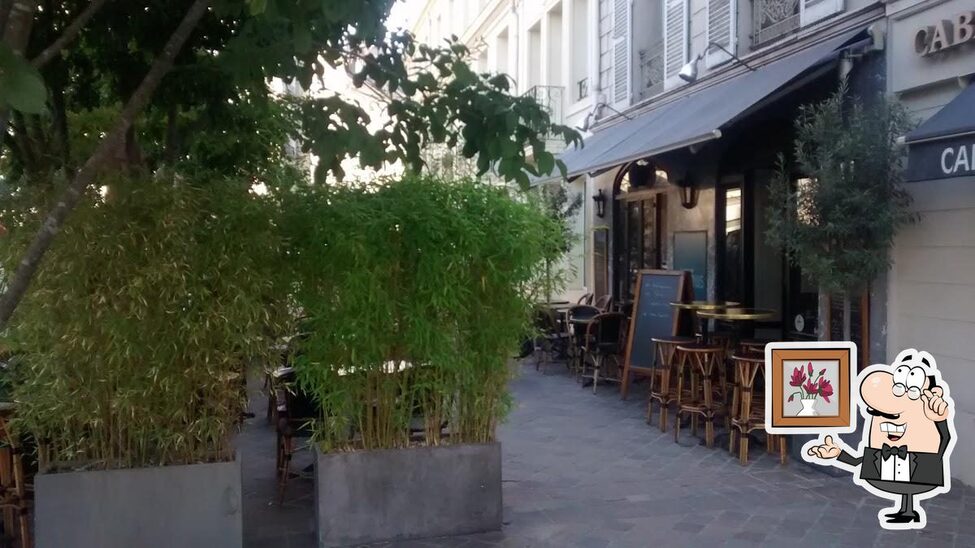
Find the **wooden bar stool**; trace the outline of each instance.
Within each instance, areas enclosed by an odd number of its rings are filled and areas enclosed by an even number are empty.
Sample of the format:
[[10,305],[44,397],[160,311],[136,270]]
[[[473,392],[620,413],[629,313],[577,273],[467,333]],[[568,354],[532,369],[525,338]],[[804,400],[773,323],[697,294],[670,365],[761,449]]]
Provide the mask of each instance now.
[[[714,439],[714,418],[724,405],[724,396],[725,378],[723,365],[725,349],[722,345],[707,345],[692,343],[677,345],[678,375],[676,395],[675,434],[675,442],[679,441],[680,423],[682,415],[691,415],[692,434],[696,435],[698,418],[702,418],[705,423],[705,442],[707,447],[713,447]],[[685,379],[690,376],[690,389],[685,388]]]
[[650,383],[649,399],[647,409],[647,423],[650,424],[652,420],[652,410],[654,401],[658,402],[660,409],[659,427],[662,432],[666,431],[667,416],[669,404],[675,400],[674,382],[676,378],[672,373],[676,373],[677,367],[676,351],[678,345],[692,343],[696,340],[691,337],[651,338],[654,345],[654,358]]
[[737,351],[743,354],[749,354],[751,353],[764,356],[765,350],[765,346],[771,341],[755,339],[745,339],[739,342],[739,348]]
[[[731,434],[729,442],[729,451],[734,452],[737,440],[739,460],[742,465],[747,464],[748,460],[749,432],[756,430],[764,430],[764,397],[755,393],[755,380],[761,374],[764,383],[764,357],[733,355],[731,359],[735,368],[739,394],[737,398],[739,407],[735,417],[731,421]],[[785,465],[787,457],[785,436],[777,436],[766,433],[766,449],[770,454],[777,443],[781,462]]]

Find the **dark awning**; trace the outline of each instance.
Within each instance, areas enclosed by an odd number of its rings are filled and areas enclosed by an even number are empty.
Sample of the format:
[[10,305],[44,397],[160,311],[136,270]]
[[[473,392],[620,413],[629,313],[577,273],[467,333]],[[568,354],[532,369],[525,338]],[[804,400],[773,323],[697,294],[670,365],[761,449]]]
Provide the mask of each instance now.
[[975,84],[970,84],[954,99],[917,128],[909,133],[905,139],[908,144],[938,139],[948,139],[966,135],[975,134]]
[[975,84],[969,84],[958,96],[925,122],[906,136],[904,140],[909,146],[908,167],[905,174],[905,179],[910,182],[968,176],[975,176]]
[[674,101],[598,132],[586,139],[584,147],[564,151],[560,157],[567,167],[567,176],[571,178],[590,172],[596,172],[654,155],[719,138],[722,129],[744,116],[756,105],[801,75],[818,66],[836,59],[841,48],[849,43],[863,29],[859,29],[825,41],[791,55],[725,81],[693,92]]

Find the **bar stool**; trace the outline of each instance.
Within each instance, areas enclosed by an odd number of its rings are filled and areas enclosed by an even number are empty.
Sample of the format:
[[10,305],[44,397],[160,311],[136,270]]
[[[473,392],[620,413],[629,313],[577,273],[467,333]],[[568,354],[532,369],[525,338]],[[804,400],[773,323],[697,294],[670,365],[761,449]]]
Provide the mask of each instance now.
[[[756,430],[764,430],[764,398],[755,394],[755,381],[757,376],[761,375],[764,383],[764,357],[734,355],[730,358],[734,364],[739,394],[734,398],[739,407],[731,421],[731,433],[729,443],[729,451],[734,452],[738,440],[738,452],[740,463],[744,466],[748,461],[749,432]],[[771,453],[776,442],[779,447],[781,464],[785,464],[787,457],[785,436],[777,436],[766,433],[766,450]]]
[[652,409],[654,401],[658,402],[660,409],[659,427],[662,432],[666,432],[666,427],[668,408],[671,402],[675,401],[675,393],[672,373],[676,371],[677,367],[676,353],[678,345],[692,343],[696,340],[692,337],[651,338],[654,345],[654,357],[650,382],[649,397],[647,409],[647,425],[652,422]]
[[739,342],[739,349],[736,351],[746,354],[752,353],[764,356],[765,350],[765,346],[771,341],[755,339],[745,339]]
[[[675,442],[679,440],[681,415],[691,415],[692,434],[696,436],[698,416],[705,420],[705,440],[707,448],[713,447],[714,439],[714,419],[723,406],[726,381],[723,365],[724,361],[725,349],[722,345],[707,345],[692,343],[678,345],[676,351],[678,359],[678,384],[676,393]],[[690,388],[685,390],[685,376],[690,376]]]

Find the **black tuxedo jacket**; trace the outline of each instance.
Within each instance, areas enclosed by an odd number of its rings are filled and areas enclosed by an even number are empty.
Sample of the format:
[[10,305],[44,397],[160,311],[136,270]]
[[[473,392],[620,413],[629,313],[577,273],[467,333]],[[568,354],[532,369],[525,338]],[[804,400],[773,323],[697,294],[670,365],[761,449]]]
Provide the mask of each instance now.
[[[908,457],[910,464],[910,483],[937,486],[944,486],[944,454],[950,439],[950,435],[946,420],[935,423],[941,438],[938,453],[909,452]],[[855,457],[843,450],[837,460],[851,466],[860,466],[860,478],[866,480],[881,480],[882,455],[880,448],[865,447],[863,457]]]

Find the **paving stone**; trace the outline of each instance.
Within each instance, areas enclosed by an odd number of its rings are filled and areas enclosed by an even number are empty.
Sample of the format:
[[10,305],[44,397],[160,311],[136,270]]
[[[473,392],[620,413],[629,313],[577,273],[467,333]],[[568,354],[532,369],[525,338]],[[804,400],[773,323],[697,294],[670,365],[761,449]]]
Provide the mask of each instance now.
[[[794,460],[783,466],[757,444],[748,465],[742,467],[723,442],[711,450],[690,434],[689,426],[681,430],[680,443],[674,443],[672,427],[666,434],[644,422],[646,404],[644,388],[633,391],[627,401],[620,400],[616,386],[600,386],[596,395],[582,389],[557,365],[538,373],[530,360],[511,383],[516,407],[499,430],[503,457],[504,528],[501,532],[379,545],[385,547],[574,547],[621,548],[655,546],[786,546],[790,548],[835,546],[975,546],[975,489],[955,483],[950,493],[923,503],[930,524],[927,531],[885,531],[877,524],[877,512],[891,503],[862,491],[845,475],[833,477]],[[245,547],[310,548],[314,546],[313,492],[311,479],[290,480],[284,505],[278,505],[274,463],[274,430],[262,419],[263,400],[251,397],[258,417],[247,421],[238,443],[244,470]],[[295,469],[311,462],[310,450],[296,456]]]

